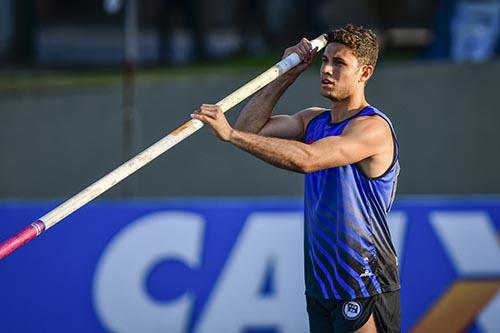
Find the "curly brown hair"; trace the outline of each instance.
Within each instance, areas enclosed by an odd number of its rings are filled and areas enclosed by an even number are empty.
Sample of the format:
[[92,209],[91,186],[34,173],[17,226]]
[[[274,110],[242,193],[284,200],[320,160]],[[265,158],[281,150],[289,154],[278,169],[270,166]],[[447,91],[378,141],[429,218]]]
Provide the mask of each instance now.
[[332,30],[327,33],[327,37],[328,43],[340,43],[346,45],[351,49],[361,65],[370,65],[375,66],[377,62],[379,50],[379,47],[376,34],[373,30],[365,28],[361,26],[356,26],[352,24],[349,24],[344,27]]

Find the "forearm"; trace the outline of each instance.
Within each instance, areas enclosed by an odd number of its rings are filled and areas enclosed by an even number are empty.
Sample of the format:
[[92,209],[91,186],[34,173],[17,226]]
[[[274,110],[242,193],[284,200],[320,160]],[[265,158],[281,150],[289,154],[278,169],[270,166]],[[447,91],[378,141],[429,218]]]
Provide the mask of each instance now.
[[265,125],[269,120],[278,101],[290,85],[296,80],[297,76],[285,74],[271,83],[260,91],[245,105],[234,125],[235,129],[250,133],[258,133]]
[[289,170],[302,173],[308,172],[308,163],[311,159],[311,155],[309,151],[309,146],[301,142],[257,135],[252,133],[246,133],[241,131],[233,130],[230,137],[229,142],[266,162],[278,167]]

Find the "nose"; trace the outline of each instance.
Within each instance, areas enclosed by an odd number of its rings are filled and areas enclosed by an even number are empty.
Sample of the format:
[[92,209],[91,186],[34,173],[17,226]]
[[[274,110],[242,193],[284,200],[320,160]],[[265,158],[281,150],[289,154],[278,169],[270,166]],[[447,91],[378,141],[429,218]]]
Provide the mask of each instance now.
[[332,75],[333,73],[333,66],[331,66],[328,62],[324,62],[321,66],[320,73],[324,75]]

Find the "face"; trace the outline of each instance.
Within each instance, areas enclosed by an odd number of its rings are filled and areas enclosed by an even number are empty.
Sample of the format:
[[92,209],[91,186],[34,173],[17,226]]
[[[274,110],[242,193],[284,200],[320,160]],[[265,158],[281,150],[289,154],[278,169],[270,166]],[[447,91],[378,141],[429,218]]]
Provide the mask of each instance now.
[[351,96],[359,89],[364,89],[366,72],[366,66],[361,66],[350,48],[340,43],[329,43],[322,57],[320,91],[323,96],[333,101],[339,101],[347,98]]

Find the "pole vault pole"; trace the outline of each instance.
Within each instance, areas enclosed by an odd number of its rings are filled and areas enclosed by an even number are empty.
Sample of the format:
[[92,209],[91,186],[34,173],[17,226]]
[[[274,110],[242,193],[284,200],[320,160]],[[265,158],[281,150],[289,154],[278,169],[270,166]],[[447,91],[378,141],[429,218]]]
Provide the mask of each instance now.
[[[12,237],[0,244],[0,259],[4,258],[17,249],[43,233],[69,215],[124,179],[156,158],[160,155],[203,127],[203,123],[199,120],[191,119],[158,141],[148,148],[109,173],[37,220]],[[302,59],[295,53],[293,53],[269,69],[235,91],[217,103],[224,113],[283,74],[300,63]],[[321,49],[327,45],[327,38],[323,35],[311,41],[313,48]]]

